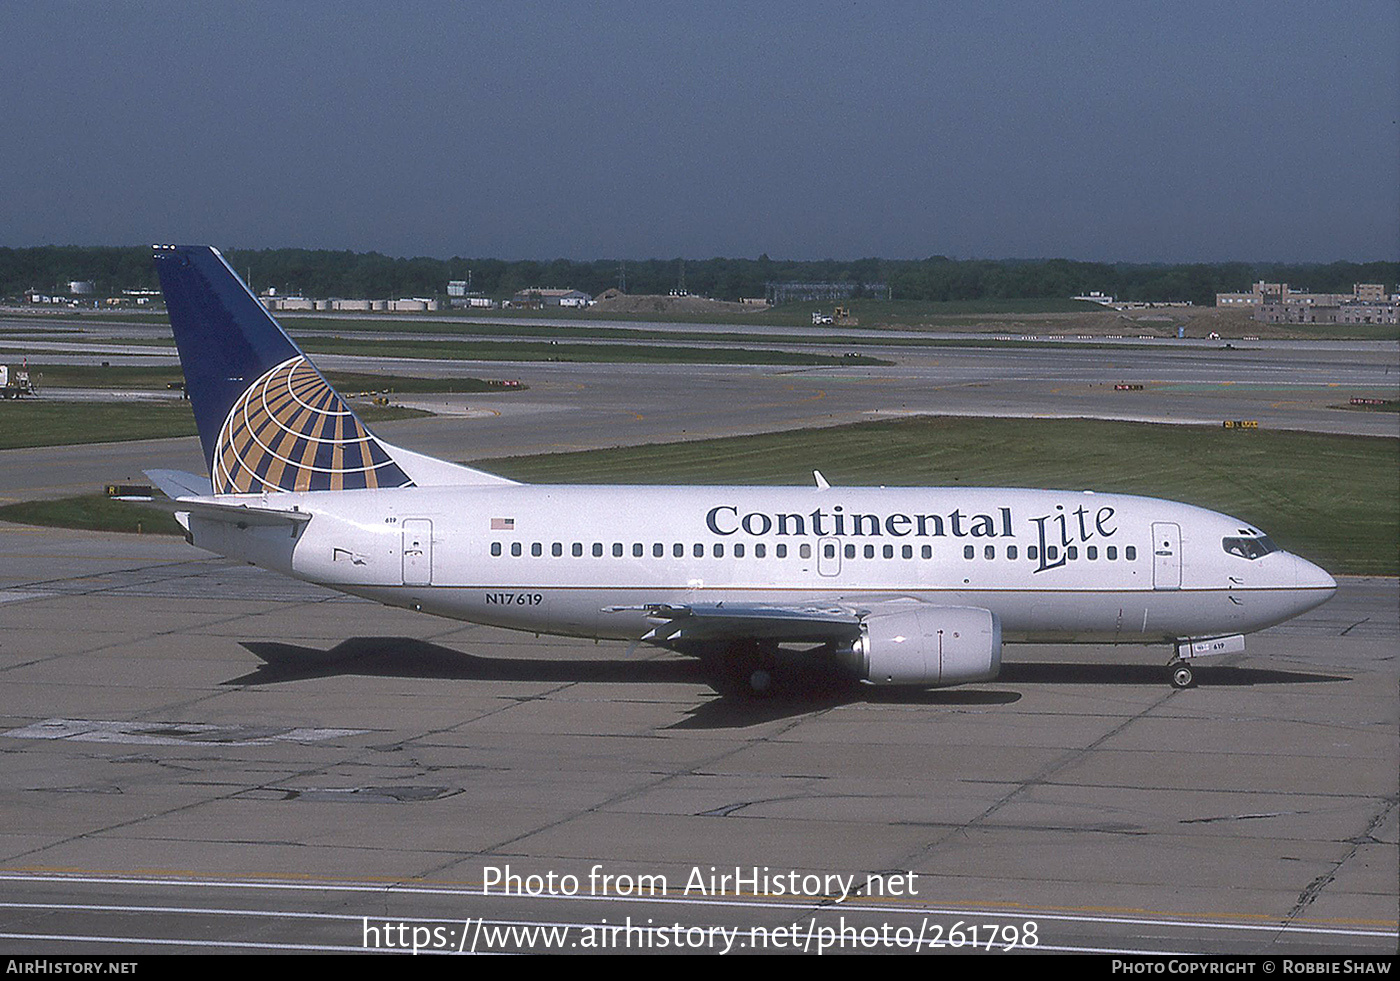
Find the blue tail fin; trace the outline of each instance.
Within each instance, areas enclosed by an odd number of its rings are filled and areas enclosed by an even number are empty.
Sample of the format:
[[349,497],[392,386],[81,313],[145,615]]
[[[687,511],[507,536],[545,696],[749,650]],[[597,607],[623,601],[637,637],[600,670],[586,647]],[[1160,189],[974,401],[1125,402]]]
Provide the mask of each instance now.
[[370,432],[231,269],[218,251],[210,247],[156,246],[154,256],[215,494],[401,487],[414,483],[385,448]]

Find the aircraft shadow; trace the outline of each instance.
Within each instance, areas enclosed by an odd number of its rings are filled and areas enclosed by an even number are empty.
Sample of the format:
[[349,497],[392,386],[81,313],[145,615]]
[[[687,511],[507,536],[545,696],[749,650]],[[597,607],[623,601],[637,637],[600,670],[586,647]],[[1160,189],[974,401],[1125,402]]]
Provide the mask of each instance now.
[[[348,639],[327,650],[276,642],[242,642],[243,647],[262,661],[253,671],[222,683],[233,686],[276,684],[320,678],[350,676],[476,681],[643,684],[679,683],[708,685],[711,677],[702,661],[686,659],[647,660],[500,658],[471,654],[413,638],[362,637]],[[973,688],[925,689],[871,687],[798,663],[780,668],[779,693],[769,697],[714,697],[698,704],[673,729],[741,728],[857,703],[941,706],[990,706],[1012,704],[1022,699],[1019,692]],[[1106,663],[1009,663],[1004,663],[995,684],[1069,684],[1166,686],[1166,665]],[[1344,676],[1258,668],[1209,666],[1196,670],[1200,687],[1247,687],[1259,685],[1348,681]]]
[[[231,686],[278,684],[320,678],[347,676],[435,679],[443,680],[645,684],[674,683],[709,685],[710,677],[703,661],[687,659],[656,660],[496,658],[466,653],[412,638],[365,637],[348,639],[327,650],[277,642],[243,642],[241,646],[264,662],[248,673],[222,683]],[[935,690],[869,687],[833,675],[829,672],[788,665],[780,674],[781,694],[768,698],[714,697],[694,707],[685,719],[668,728],[695,729],[744,727],[859,702],[944,706],[1009,704],[1021,699],[1019,693],[962,689]]]
[[657,660],[494,658],[471,654],[412,638],[366,637],[347,639],[328,651],[277,642],[245,642],[240,645],[264,662],[248,674],[226,681],[226,685],[273,684],[324,677],[347,676],[414,678],[453,680],[600,683],[632,683],[705,682],[703,667],[699,662],[686,660]]
[[[1166,665],[1125,664],[1110,662],[1044,662],[1028,663],[1004,662],[996,682],[1010,684],[1164,685],[1168,682]],[[1274,669],[1220,665],[1216,667],[1204,662],[1193,666],[1197,686],[1204,688],[1221,687],[1247,687],[1272,684],[1327,683],[1353,680],[1346,676]]]
[[1022,696],[1015,692],[968,689],[917,689],[873,687],[838,678],[790,677],[781,678],[781,693],[765,698],[741,697],[719,697],[700,704],[690,710],[686,718],[665,728],[672,729],[710,729],[741,728],[830,709],[849,704],[887,704],[941,706],[949,707],[1005,705],[1019,701]]

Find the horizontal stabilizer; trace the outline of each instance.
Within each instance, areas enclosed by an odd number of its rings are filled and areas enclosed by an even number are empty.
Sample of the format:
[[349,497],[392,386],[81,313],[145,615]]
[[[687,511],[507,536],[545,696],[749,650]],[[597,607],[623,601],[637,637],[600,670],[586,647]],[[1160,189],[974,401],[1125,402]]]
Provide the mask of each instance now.
[[168,497],[174,500],[184,497],[199,497],[210,496],[213,492],[209,478],[184,471],[161,469],[144,470],[145,475]]
[[313,516],[311,512],[295,510],[260,507],[251,507],[246,505],[204,501],[180,500],[180,509],[198,518],[233,524],[242,527],[279,527],[289,528],[309,522]]

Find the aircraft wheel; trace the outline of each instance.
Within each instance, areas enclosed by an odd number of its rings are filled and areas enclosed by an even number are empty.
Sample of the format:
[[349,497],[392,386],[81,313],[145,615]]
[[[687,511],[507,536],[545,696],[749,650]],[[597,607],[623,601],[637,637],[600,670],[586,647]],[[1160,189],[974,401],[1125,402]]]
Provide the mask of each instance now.
[[757,667],[748,674],[747,683],[751,694],[761,697],[769,693],[775,685],[772,671],[764,667]]
[[770,697],[777,692],[776,658],[772,652],[756,644],[748,643],[735,643],[723,654],[717,668],[716,689],[721,695],[759,698]]
[[1180,689],[1184,689],[1190,687],[1193,682],[1193,674],[1191,668],[1183,664],[1179,664],[1172,669],[1171,678],[1171,684],[1173,688]]

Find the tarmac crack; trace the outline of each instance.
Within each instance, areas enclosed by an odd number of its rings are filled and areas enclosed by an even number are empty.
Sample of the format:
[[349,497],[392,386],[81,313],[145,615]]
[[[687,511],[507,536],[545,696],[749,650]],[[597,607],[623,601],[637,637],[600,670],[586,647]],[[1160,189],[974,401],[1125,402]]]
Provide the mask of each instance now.
[[1354,857],[1364,844],[1379,844],[1375,834],[1400,801],[1397,797],[1383,799],[1382,805],[1362,833],[1346,840],[1352,847],[1328,870],[1315,878],[1303,889],[1293,907],[1283,918],[1279,931],[1273,938],[1273,942],[1277,943],[1294,921],[1304,913],[1336,878],[1343,866]]
[[970,820],[949,825],[947,832],[892,865],[910,870],[955,835],[983,824],[994,815],[1033,788],[1049,784],[1053,776],[1082,759],[1104,743],[1165,704],[1179,692],[1172,690],[1164,693],[1139,711],[1128,717],[1086,745],[1069,753],[1052,763],[1038,774],[1020,783]]
[[[705,768],[746,751],[758,743],[778,738],[809,719],[825,714],[832,709],[823,709],[817,712],[799,716],[786,720],[776,732],[747,739],[738,745],[699,761],[683,769],[662,774],[640,785],[630,787],[600,802],[517,834],[482,849],[476,855],[500,853],[502,849],[533,836],[568,823],[582,816],[591,814],[651,791],[677,778],[696,775]],[[462,857],[426,872],[424,876],[440,873],[466,860]],[[570,687],[578,683],[571,683],[559,689]]]

